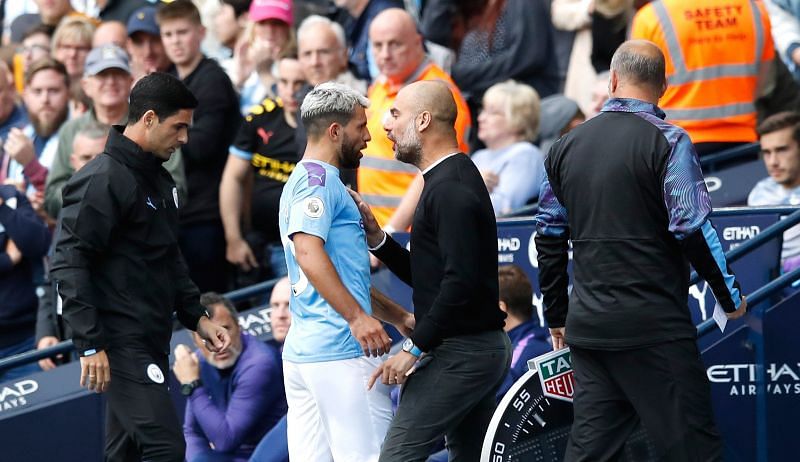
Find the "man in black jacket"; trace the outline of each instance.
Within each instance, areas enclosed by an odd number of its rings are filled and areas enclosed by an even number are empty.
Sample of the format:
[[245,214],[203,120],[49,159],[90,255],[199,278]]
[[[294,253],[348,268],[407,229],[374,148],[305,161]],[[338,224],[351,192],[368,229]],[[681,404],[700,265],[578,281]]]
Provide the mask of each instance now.
[[204,291],[225,292],[229,285],[224,232],[219,209],[219,189],[229,147],[233,142],[242,118],[239,111],[238,98],[229,78],[217,62],[204,56],[199,47],[206,33],[198,10],[190,0],[177,0],[160,6],[156,15],[166,53],[174,65],[169,72],[181,79],[197,98],[198,103],[189,132],[191,137],[182,150],[188,193],[187,205],[180,211],[180,247],[186,258],[192,280]]
[[[479,172],[467,156],[459,152],[455,129],[457,107],[447,84],[436,81],[422,81],[403,87],[383,124],[389,139],[394,143],[395,157],[422,170],[425,183],[413,221],[410,253],[380,229],[369,208],[356,193],[352,193],[362,214],[370,248],[397,276],[412,287],[416,323],[414,331],[403,344],[403,351],[390,358],[371,375],[370,387],[379,377],[384,384],[405,383],[398,410],[384,442],[379,461],[403,462],[425,460],[440,437],[446,436],[448,449],[455,460],[478,460],[484,435],[495,407],[495,394],[508,369],[510,360],[510,342],[503,329],[504,315],[498,306],[497,230],[490,198]],[[424,351],[425,356],[412,368]]]
[[191,281],[177,243],[179,200],[174,182],[162,165],[188,139],[188,129],[197,100],[181,82],[169,74],[154,73],[140,80],[131,92],[128,126],[113,126],[104,153],[74,175],[64,188],[61,229],[52,263],[52,277],[63,300],[63,316],[71,329],[81,365],[81,385],[98,392],[107,392],[106,460],[183,461],[185,444],[170,398],[164,373],[167,369],[173,310],[184,326],[197,332],[214,352],[226,350],[231,341],[226,330],[210,321],[199,300],[199,291]]
[[[664,56],[654,44],[644,41],[629,41],[620,46],[611,61],[610,98],[599,115],[579,126],[553,144],[545,163],[547,178],[540,193],[536,245],[538,251],[539,279],[545,302],[545,314],[556,350],[569,344],[575,373],[574,418],[565,461],[595,461],[616,460],[631,432],[640,420],[654,442],[660,460],[689,461],[721,460],[721,445],[710,404],[710,389],[696,344],[696,331],[687,308],[689,263],[708,281],[718,301],[731,320],[743,315],[747,306],[739,286],[726,263],[718,235],[708,219],[711,205],[696,153],[686,131],[664,121],[665,114],[656,105],[666,86]],[[574,278],[572,292],[568,295],[568,240],[572,241]]]

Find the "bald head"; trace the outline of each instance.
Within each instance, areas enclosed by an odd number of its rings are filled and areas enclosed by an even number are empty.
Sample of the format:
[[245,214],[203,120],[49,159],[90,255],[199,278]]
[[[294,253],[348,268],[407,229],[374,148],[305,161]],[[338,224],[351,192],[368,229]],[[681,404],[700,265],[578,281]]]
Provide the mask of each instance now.
[[95,48],[109,44],[114,44],[121,48],[125,49],[128,37],[127,32],[126,25],[118,21],[105,21],[98,26],[93,35],[92,42],[92,47]]
[[654,43],[644,40],[629,40],[620,45],[613,55],[611,63],[611,70],[616,76],[619,86],[631,86],[657,93],[656,100],[660,97],[666,87],[665,66],[665,60],[662,52]]
[[455,122],[457,117],[457,107],[452,93],[449,87],[446,83],[439,81],[420,81],[411,84],[403,88],[398,94],[397,99],[403,98],[409,102],[409,107],[413,108],[413,112],[418,114],[425,111],[430,112],[432,120],[431,127],[437,129],[451,130],[454,131]]
[[422,38],[411,15],[404,10],[397,8],[391,8],[383,11],[372,20],[369,32],[370,42],[377,67],[384,76],[395,81],[404,81],[422,62],[424,58],[424,51],[422,43]]

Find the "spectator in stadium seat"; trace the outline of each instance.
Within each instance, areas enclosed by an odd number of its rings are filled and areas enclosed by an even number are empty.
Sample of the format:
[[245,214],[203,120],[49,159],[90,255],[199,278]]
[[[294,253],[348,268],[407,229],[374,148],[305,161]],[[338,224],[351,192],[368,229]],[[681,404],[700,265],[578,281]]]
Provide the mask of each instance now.
[[586,118],[576,101],[560,94],[548,96],[541,101],[541,117],[539,146],[541,150],[546,156],[550,148],[555,141],[586,120]]
[[185,206],[181,208],[180,244],[193,280],[202,291],[224,292],[229,286],[229,269],[225,256],[225,237],[219,209],[219,188],[229,149],[239,127],[241,118],[238,106],[238,98],[229,78],[217,63],[202,54],[200,45],[205,33],[197,7],[190,0],[178,0],[160,6],[156,16],[167,55],[173,63],[169,72],[181,79],[193,93],[199,102],[190,130],[189,140],[182,150],[188,195]]
[[240,45],[234,52],[234,65],[232,80],[240,92],[239,104],[242,114],[246,114],[250,107],[257,104],[266,97],[274,97],[276,80],[272,73],[272,66],[281,56],[291,52],[294,47],[292,1],[288,0],[252,0],[248,14],[248,19],[251,23],[246,30],[246,40],[240,41]]
[[92,40],[95,29],[95,25],[87,19],[80,17],[70,17],[61,22],[54,32],[52,40],[52,56],[57,60],[63,63],[66,68],[71,80],[77,80],[81,78],[83,74],[86,60],[89,53],[92,49]]
[[383,11],[374,18],[370,27],[370,41],[375,60],[381,74],[370,88],[367,96],[372,103],[368,111],[368,127],[372,137],[365,150],[358,173],[358,188],[364,200],[371,208],[381,226],[393,231],[405,231],[410,225],[422,187],[422,177],[416,167],[396,160],[392,143],[383,129],[383,122],[400,89],[413,82],[424,80],[440,80],[448,83],[453,93],[458,109],[456,124],[457,138],[461,152],[469,152],[466,139],[471,123],[469,110],[464,99],[448,74],[426,57],[422,44],[422,36],[418,33],[414,20],[405,10],[392,8]]
[[[60,301],[52,283],[46,283],[45,288],[45,294],[39,300],[36,328],[36,349],[43,349],[53,346],[63,340],[71,337],[71,332],[62,318],[59,307]],[[76,172],[101,153],[104,149],[107,140],[109,127],[98,123],[92,123],[81,128],[75,135],[70,160],[70,166]],[[53,358],[46,358],[39,361],[39,365],[44,370],[49,370],[57,366]]]
[[499,285],[499,301],[500,309],[507,314],[504,328],[510,338],[512,351],[512,357],[510,369],[499,389],[496,396],[498,402],[518,379],[528,371],[527,360],[551,351],[552,347],[549,341],[549,333],[547,329],[541,326],[532,304],[533,296],[533,288],[525,272],[515,264],[503,265],[498,267]]
[[771,33],[775,43],[776,50],[796,81],[800,82],[800,3],[796,0],[765,0],[765,5],[769,14],[771,26]]
[[126,44],[126,49],[130,57],[131,71],[134,83],[143,76],[153,72],[165,72],[171,65],[164,49],[160,34],[160,30],[155,18],[156,8],[152,6],[146,6],[133,12],[128,20],[126,29],[128,36]]
[[[281,350],[291,324],[291,312],[289,307],[291,295],[291,285],[288,277],[283,277],[273,287],[270,299],[270,309],[269,316],[273,339],[270,343],[277,345]],[[289,456],[287,434],[287,420],[285,415],[262,439],[258,444],[251,457],[251,462],[289,462]]]
[[[86,67],[81,83],[83,89],[92,101],[92,109],[76,119],[69,120],[61,128],[58,135],[58,145],[55,157],[46,181],[44,207],[49,216],[54,218],[58,216],[62,201],[61,192],[64,185],[74,172],[70,164],[70,157],[75,133],[86,125],[94,124],[113,125],[127,122],[128,104],[132,80],[127,56],[123,50],[113,45],[107,45],[93,50],[87,58]],[[185,177],[183,172],[182,157],[178,151],[163,165],[171,173],[178,187],[180,198],[185,197]]]
[[40,24],[29,29],[22,38],[21,46],[17,51],[18,56],[15,57],[14,68],[18,84],[24,82],[24,78],[25,70],[35,61],[39,59],[50,55],[51,46],[52,30],[46,26]]
[[376,76],[371,75],[370,64],[371,58],[369,54],[370,43],[369,32],[373,19],[384,10],[392,8],[403,8],[405,3],[401,0],[332,0],[336,6],[345,10],[349,16],[343,25],[345,29],[350,47],[348,52],[350,64],[357,78],[369,82]]
[[225,461],[234,462],[247,461],[258,443],[267,431],[286,414],[286,404],[279,351],[242,332],[238,322],[238,314],[230,301],[215,293],[206,293],[201,298],[201,304],[208,309],[211,319],[227,329],[231,336],[231,347],[223,353],[210,352],[197,334],[192,334],[197,349],[194,353],[184,344],[176,346],[173,371],[181,386],[181,393],[187,397],[184,425],[184,434],[187,443],[186,460],[190,462],[212,461],[219,462]]
[[[225,231],[226,259],[239,270],[237,285],[243,286],[267,279],[286,275],[286,263],[278,225],[278,213],[281,191],[298,160],[295,136],[299,103],[294,96],[306,83],[301,65],[295,57],[285,57],[278,61],[277,83],[278,99],[264,99],[245,117],[230,150],[220,185],[220,213]],[[251,226],[244,227],[242,218],[245,210],[251,214],[243,221]],[[246,198],[245,192],[251,192]]]
[[[6,140],[10,131],[14,129],[21,129],[28,125],[29,121],[27,113],[25,109],[21,104],[17,104],[17,95],[14,84],[13,75],[8,65],[4,62],[0,60],[0,140]],[[0,184],[5,183],[8,164],[12,161],[11,157],[4,152],[0,150]]]
[[[46,254],[50,241],[50,233],[42,220],[37,216],[26,197],[14,185],[0,185],[0,355],[0,359],[34,349],[34,340],[37,305],[37,298],[33,281],[33,266]],[[0,373],[0,382],[21,377],[39,370],[38,364],[31,363]]]
[[472,159],[480,171],[489,192],[495,214],[500,215],[517,209],[538,196],[540,186],[544,177],[544,155],[532,142],[537,137],[540,113],[540,103],[538,95],[530,86],[512,81],[507,81],[493,85],[484,95],[482,109],[478,116],[478,137],[487,147],[472,154]]
[[118,21],[107,21],[100,24],[96,29],[92,38],[92,48],[96,48],[103,45],[112,44],[124,49],[125,48],[128,36],[126,24]]
[[[496,83],[511,79],[529,85],[535,89],[542,99],[559,91],[560,80],[557,60],[554,45],[554,29],[549,12],[550,0],[507,0],[503,2],[486,2],[502,6],[496,21],[488,27],[479,27],[469,30],[465,35],[458,51],[458,57],[451,71],[453,79],[463,92],[469,103],[471,112],[476,110],[485,91]],[[497,7],[490,6],[489,11]]]
[[48,56],[32,63],[26,75],[23,99],[29,116],[30,124],[21,129],[13,128],[6,136],[3,147],[6,154],[13,160],[8,163],[5,180],[15,181],[27,193],[37,211],[42,210],[46,178],[53,161],[58,143],[58,131],[67,118],[69,94],[69,77],[63,64]]
[[[800,113],[787,111],[775,114],[765,119],[757,128],[761,146],[761,155],[769,176],[756,184],[748,196],[747,205],[754,206],[800,205]],[[800,266],[800,225],[787,230],[783,235],[783,245],[781,253],[782,268],[786,273]]]
[[[732,0],[725,3],[725,8],[718,10],[720,16],[706,22],[694,0],[656,0],[642,7],[633,18],[630,35],[632,39],[644,39],[655,43],[666,57],[668,88],[659,103],[670,122],[686,130],[695,146],[698,154],[702,155],[756,141],[756,109],[754,103],[759,96],[775,53],[768,14],[762,2],[753,2],[749,0]],[[727,24],[723,27],[710,27],[712,23]]]
[[[22,14],[16,17],[11,23],[10,30],[11,42],[16,43],[20,42],[22,37],[29,28],[41,24],[46,25],[51,33],[60,25],[63,19],[68,18],[80,18],[88,20],[95,26],[100,22],[94,18],[91,18],[84,14],[74,9],[70,0],[34,0],[39,12]],[[26,3],[24,2],[12,2],[15,3]]]
[[365,82],[356,78],[348,69],[347,56],[347,46],[342,26],[322,16],[313,15],[306,18],[297,29],[298,57],[309,84],[313,86],[329,81],[334,81],[348,86],[366,95],[367,86]]

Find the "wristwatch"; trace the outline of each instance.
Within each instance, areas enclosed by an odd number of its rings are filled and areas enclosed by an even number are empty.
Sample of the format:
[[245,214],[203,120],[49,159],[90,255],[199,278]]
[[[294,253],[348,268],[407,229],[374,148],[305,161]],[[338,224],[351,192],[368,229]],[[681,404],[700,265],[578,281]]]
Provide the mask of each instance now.
[[201,380],[198,379],[188,383],[181,384],[180,393],[184,396],[189,396],[193,393],[195,389],[199,388],[202,384]]
[[406,338],[402,345],[402,350],[411,354],[416,357],[418,357],[423,353],[413,342],[412,338]]

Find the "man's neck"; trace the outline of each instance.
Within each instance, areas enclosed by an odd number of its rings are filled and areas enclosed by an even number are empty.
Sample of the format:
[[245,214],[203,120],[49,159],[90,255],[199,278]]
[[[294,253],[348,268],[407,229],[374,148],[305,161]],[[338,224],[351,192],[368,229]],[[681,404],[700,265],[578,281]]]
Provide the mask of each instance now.
[[203,58],[203,53],[198,53],[193,59],[185,64],[181,65],[176,64],[176,68],[178,75],[179,79],[185,79],[189,75],[196,69]]
[[504,328],[505,332],[509,332],[523,323],[524,321],[510,314],[508,314],[506,318]]
[[421,171],[425,171],[430,166],[434,164],[441,159],[451,154],[461,152],[457,144],[447,143],[437,143],[428,147],[423,145],[423,155],[419,165],[417,166]]
[[118,106],[109,106],[95,105],[94,108],[95,116],[100,123],[111,125],[120,123],[127,114],[128,108],[128,104],[123,104]]
[[324,162],[333,166],[338,169],[340,168],[338,156],[333,146],[327,145],[323,143],[313,141],[309,138],[302,160],[319,161]]

